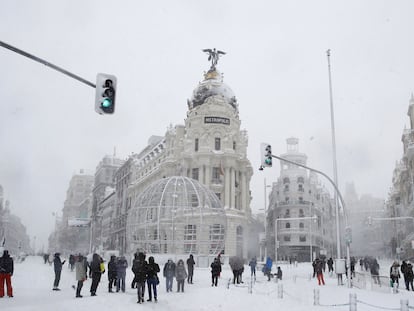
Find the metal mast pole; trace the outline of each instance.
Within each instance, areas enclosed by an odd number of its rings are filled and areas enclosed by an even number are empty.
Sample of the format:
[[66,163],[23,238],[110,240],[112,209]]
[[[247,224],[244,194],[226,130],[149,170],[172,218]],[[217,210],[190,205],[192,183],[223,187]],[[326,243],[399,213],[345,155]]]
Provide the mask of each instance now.
[[267,255],[267,199],[266,182],[266,178],[264,178],[264,206],[264,222],[265,238],[264,253],[264,257],[266,261]]
[[[336,153],[335,127],[334,120],[333,100],[332,89],[331,71],[330,58],[330,51],[328,48],[327,53],[328,66],[329,84],[330,110],[331,114],[331,123],[332,145],[333,159],[333,163],[334,183],[338,186],[337,166]],[[341,258],[341,254],[340,231],[339,212],[337,192],[334,192],[335,211],[336,215],[336,226],[337,248],[337,259]]]

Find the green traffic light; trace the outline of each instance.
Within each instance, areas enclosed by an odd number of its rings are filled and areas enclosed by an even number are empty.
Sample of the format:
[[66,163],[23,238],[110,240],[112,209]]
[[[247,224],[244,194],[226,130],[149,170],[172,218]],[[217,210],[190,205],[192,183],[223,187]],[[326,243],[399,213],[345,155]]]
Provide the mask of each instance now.
[[110,108],[112,105],[112,100],[108,98],[105,98],[102,102],[102,107],[105,108]]
[[266,157],[265,162],[267,165],[271,165],[272,163],[272,159],[271,158],[267,158]]

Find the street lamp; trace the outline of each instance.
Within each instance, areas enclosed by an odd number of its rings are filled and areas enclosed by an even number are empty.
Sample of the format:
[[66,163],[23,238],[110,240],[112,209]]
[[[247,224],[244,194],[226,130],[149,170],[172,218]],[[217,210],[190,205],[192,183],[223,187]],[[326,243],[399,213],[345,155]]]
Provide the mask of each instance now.
[[[304,217],[290,218],[292,217],[284,218],[276,218],[275,221],[275,262],[277,265],[278,252],[277,250],[280,245],[279,246],[278,235],[278,231],[277,222],[280,221],[285,221],[290,220],[288,221],[297,220],[312,220],[316,221],[317,217],[316,215],[312,216]],[[311,226],[311,221],[310,223],[310,236],[309,234],[310,242],[310,259],[312,263],[312,245]]]
[[264,217],[265,215],[264,220],[265,237],[264,252],[264,257],[266,261],[267,255],[267,210],[267,189],[265,188],[271,187],[271,185],[267,185],[266,182],[266,178],[264,178]]

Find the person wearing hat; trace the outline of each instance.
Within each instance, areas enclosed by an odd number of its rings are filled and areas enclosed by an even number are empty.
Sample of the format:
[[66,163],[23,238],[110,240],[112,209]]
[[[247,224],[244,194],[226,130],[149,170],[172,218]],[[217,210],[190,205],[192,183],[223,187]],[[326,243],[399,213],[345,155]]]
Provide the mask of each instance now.
[[55,278],[53,286],[53,290],[57,291],[61,290],[58,288],[59,284],[61,275],[62,267],[66,261],[64,259],[63,263],[60,258],[60,253],[55,253],[54,256],[54,261],[53,259],[54,266]]
[[6,283],[7,289],[7,294],[9,297],[13,297],[13,292],[11,282],[11,276],[13,275],[14,269],[13,259],[10,256],[8,250],[4,250],[3,255],[0,259],[0,298],[4,297],[4,282]]

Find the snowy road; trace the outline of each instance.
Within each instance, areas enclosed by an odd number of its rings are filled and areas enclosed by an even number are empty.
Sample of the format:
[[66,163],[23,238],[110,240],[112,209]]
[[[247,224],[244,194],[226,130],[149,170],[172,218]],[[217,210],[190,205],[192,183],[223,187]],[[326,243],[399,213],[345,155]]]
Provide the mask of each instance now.
[[[14,298],[0,298],[0,310],[23,311],[52,311],[68,310],[85,311],[98,310],[102,311],[131,310],[200,310],[204,311],[227,310],[247,311],[262,310],[349,310],[349,293],[356,293],[359,301],[357,310],[381,310],[370,305],[386,308],[399,308],[401,299],[410,299],[410,306],[414,306],[414,292],[407,292],[403,290],[397,294],[375,292],[353,288],[349,290],[344,286],[337,286],[335,278],[330,278],[325,275],[327,285],[322,287],[316,286],[316,279],[309,280],[309,275],[311,271],[309,264],[301,264],[297,267],[281,265],[284,273],[283,290],[283,298],[278,298],[278,284],[272,281],[268,282],[260,271],[257,275],[257,281],[253,286],[252,293],[248,293],[249,267],[245,267],[244,279],[245,283],[237,287],[232,285],[227,290],[227,281],[231,276],[231,271],[224,265],[218,287],[211,287],[210,269],[196,268],[194,276],[194,285],[185,284],[185,293],[166,293],[164,280],[161,275],[157,303],[146,302],[141,305],[137,304],[136,290],[130,288],[130,283],[132,279],[132,272],[128,268],[126,293],[107,293],[107,273],[103,275],[96,297],[91,297],[89,292],[90,280],[86,282],[82,290],[83,298],[75,299],[75,293],[71,286],[75,284],[75,273],[68,270],[65,263],[60,284],[61,291],[52,291],[52,285],[54,277],[53,267],[42,263],[42,257],[28,257],[25,262],[15,264],[15,273],[13,277]],[[320,289],[320,305],[338,305],[336,306],[313,306],[314,288]],[[177,285],[174,280],[174,291]],[[292,277],[296,275],[296,283]]]

